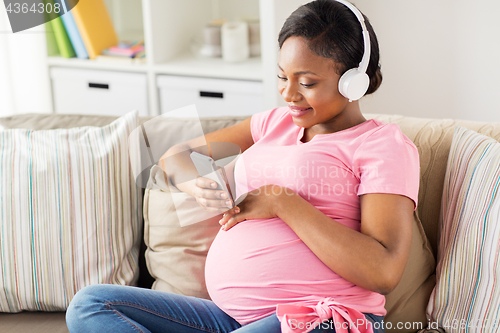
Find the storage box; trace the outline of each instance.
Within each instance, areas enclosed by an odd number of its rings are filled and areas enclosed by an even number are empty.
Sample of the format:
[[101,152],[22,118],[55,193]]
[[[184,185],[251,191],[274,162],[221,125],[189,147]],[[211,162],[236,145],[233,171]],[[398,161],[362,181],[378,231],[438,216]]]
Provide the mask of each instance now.
[[161,113],[176,117],[181,117],[184,115],[172,112],[172,111],[192,104],[196,105],[199,117],[228,116],[240,116],[251,115],[263,111],[263,82],[255,81],[200,78],[164,75],[157,76],[157,85],[160,90],[160,105]]
[[77,114],[92,114],[120,116],[134,110],[138,110],[140,116],[148,116],[147,87],[147,78],[145,73],[135,73],[94,70],[76,69],[57,67],[50,68],[50,75],[52,80],[55,109],[56,113]]

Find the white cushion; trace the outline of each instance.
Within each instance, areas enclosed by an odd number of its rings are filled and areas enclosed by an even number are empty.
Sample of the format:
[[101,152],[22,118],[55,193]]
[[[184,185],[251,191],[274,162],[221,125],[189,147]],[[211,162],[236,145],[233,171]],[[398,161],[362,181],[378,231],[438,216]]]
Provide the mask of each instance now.
[[431,295],[427,310],[427,315],[432,328],[440,327],[449,332],[461,332],[466,330],[470,332],[500,332],[500,285],[497,281],[500,277],[500,198],[498,194],[500,179],[500,143],[493,139],[464,128],[456,127],[448,160],[443,193],[440,223],[440,233],[437,275],[437,284]]
[[85,286],[98,283],[133,284],[138,276],[138,253],[140,229],[141,196],[135,184],[130,167],[127,145],[128,136],[137,125],[137,112],[131,112],[103,128],[94,127],[33,131],[25,129],[0,130],[0,312],[18,312],[22,310],[54,311],[65,310],[75,293]]

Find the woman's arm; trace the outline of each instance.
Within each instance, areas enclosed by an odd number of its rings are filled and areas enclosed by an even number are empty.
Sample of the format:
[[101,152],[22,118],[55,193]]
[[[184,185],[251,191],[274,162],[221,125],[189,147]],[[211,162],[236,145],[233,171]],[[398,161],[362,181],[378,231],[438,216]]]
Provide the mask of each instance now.
[[159,164],[166,174],[171,183],[181,190],[196,198],[199,203],[205,208],[210,211],[224,211],[228,209],[226,201],[229,197],[222,191],[213,191],[216,186],[214,182],[206,178],[198,177],[198,173],[190,157],[190,153],[194,151],[211,156],[216,160],[222,158],[234,155],[247,149],[254,143],[252,137],[250,124],[251,118],[247,118],[241,122],[229,127],[201,136],[180,144],[171,147],[161,158]]
[[[390,194],[366,194],[361,197],[361,232],[353,230],[335,221],[324,214],[297,194],[289,189],[276,190],[260,188],[257,195],[247,195],[246,199],[222,219],[221,224],[229,223],[227,229],[246,218],[260,218],[276,216],[284,220],[298,236],[325,265],[347,280],[366,289],[386,294],[395,288],[403,273],[410,250],[414,202],[405,196]],[[234,215],[235,209],[242,212]],[[256,213],[263,216],[255,217]]]

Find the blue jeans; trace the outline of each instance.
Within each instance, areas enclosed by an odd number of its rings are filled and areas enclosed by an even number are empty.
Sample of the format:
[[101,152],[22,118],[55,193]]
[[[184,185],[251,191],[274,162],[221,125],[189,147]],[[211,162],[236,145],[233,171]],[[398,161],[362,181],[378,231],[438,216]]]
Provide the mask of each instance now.
[[[71,302],[66,314],[66,320],[68,328],[71,333],[89,332],[102,332],[125,333],[129,332],[180,333],[210,332],[215,333],[229,332],[246,333],[281,333],[280,323],[275,314],[243,326],[216,306],[212,301],[142,288],[112,285],[93,285],[84,288],[77,293]],[[373,323],[382,321],[383,317],[365,313],[366,318]],[[335,328],[318,328],[313,329],[313,333],[326,332],[335,332]]]

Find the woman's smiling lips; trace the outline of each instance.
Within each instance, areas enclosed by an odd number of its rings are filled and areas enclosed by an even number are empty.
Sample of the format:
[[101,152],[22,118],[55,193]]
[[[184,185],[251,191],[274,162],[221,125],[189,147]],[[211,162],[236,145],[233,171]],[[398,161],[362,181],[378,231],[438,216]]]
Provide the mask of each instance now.
[[289,112],[292,117],[299,117],[303,116],[313,109],[310,107],[305,107],[289,106]]

